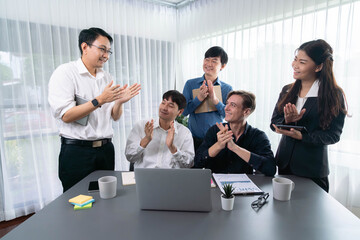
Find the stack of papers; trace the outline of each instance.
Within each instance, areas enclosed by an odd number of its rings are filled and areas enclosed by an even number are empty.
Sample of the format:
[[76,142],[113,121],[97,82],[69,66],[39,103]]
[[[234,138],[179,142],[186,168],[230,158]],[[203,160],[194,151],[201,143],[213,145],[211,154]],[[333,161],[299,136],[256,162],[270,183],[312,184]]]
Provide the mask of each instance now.
[[74,205],[74,210],[78,210],[91,208],[92,207],[92,203],[95,201],[92,196],[84,195],[79,195],[70,199],[69,200],[70,203]]

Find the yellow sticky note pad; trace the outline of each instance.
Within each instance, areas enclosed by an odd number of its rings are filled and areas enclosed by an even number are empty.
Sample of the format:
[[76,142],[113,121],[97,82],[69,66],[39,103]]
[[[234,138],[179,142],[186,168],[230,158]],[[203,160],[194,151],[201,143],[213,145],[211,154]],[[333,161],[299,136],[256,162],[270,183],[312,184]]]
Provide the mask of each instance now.
[[74,206],[74,210],[79,210],[92,208],[92,202],[88,204],[87,204],[82,207],[75,205]]
[[83,195],[79,195],[73,198],[69,199],[69,202],[80,204],[82,204],[92,199],[93,197],[91,196]]

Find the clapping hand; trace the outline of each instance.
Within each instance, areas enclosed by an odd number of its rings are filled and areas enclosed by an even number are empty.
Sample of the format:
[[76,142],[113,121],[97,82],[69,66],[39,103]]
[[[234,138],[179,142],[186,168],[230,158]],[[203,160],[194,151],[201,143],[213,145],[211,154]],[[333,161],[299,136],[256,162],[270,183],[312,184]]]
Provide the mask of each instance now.
[[146,148],[147,146],[151,141],[153,137],[154,122],[153,118],[152,120],[147,122],[144,127],[145,137],[141,139],[140,144],[141,147]]
[[298,112],[295,105],[290,103],[287,103],[284,107],[284,113],[285,123],[289,123],[296,122],[300,120],[304,114],[306,110],[305,108],[300,111],[302,112],[298,113]]
[[214,86],[212,81],[211,80],[207,80],[208,89],[208,93],[210,100],[214,103],[212,104],[217,105],[219,103],[219,99],[218,99],[214,90]]
[[149,141],[151,141],[153,137],[153,136],[154,120],[152,119],[153,120],[149,121],[146,123],[144,128],[145,136]]
[[116,101],[122,104],[128,101],[133,97],[139,94],[140,88],[141,90],[141,85],[137,83],[134,84],[128,88],[128,85],[126,84],[122,87],[121,88],[119,84],[113,86],[113,79],[104,89],[98,100],[102,104],[111,102]]
[[223,149],[227,146],[228,143],[232,141],[233,143],[233,135],[232,131],[229,131],[228,126],[229,125],[225,125],[225,126],[221,123],[216,123],[217,127],[221,130],[217,133],[217,142],[220,148]]
[[174,123],[174,122],[173,120],[170,124],[170,129],[169,127],[168,133],[166,139],[166,145],[167,145],[169,149],[172,154],[176,153],[177,149],[173,144],[175,132]]
[[112,86],[113,84],[113,79],[104,89],[104,90],[101,95],[100,95],[98,100],[102,103],[101,104],[112,102],[118,99],[118,95],[120,94],[122,89],[121,89],[119,84]]
[[206,82],[205,79],[200,87],[199,95],[197,96],[199,100],[200,101],[202,102],[209,94],[208,86],[206,86]]
[[128,101],[135,96],[138,95],[141,88],[141,85],[137,83],[136,83],[128,87],[128,85],[127,84],[120,88],[120,91],[117,98],[117,101],[122,104]]

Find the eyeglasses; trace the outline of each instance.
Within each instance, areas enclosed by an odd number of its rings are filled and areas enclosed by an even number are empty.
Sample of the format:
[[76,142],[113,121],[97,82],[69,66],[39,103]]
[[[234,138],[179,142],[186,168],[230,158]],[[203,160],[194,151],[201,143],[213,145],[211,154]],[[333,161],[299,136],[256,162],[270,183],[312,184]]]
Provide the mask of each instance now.
[[87,43],[88,46],[93,46],[99,49],[102,53],[103,54],[107,53],[109,55],[113,54],[112,53],[112,51],[105,49],[107,48],[97,46],[97,45]]
[[251,207],[256,211],[258,211],[265,203],[266,205],[267,200],[269,196],[269,193],[266,193],[258,197],[258,199],[253,202],[252,201]]

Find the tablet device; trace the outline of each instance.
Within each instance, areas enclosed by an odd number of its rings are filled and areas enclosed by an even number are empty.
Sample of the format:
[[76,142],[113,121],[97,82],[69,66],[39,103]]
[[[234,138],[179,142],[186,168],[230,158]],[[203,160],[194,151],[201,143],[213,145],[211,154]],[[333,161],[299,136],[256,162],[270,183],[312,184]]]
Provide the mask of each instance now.
[[306,127],[302,126],[288,125],[280,124],[276,124],[274,125],[280,129],[289,130],[292,128],[301,132],[307,132],[307,131]]
[[[76,106],[83,104],[88,102],[89,101],[83,98],[78,95],[75,95]],[[89,115],[86,116],[80,119],[75,121],[77,123],[81,125],[86,126],[88,122],[89,116]]]

